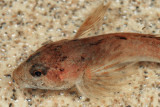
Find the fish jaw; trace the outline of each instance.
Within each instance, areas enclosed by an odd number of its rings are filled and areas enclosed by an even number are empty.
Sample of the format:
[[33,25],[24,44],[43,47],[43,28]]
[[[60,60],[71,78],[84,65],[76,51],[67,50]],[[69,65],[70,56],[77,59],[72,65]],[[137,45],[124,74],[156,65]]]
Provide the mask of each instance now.
[[23,82],[25,82],[25,75],[24,71],[25,73],[25,68],[23,67],[26,67],[22,65],[25,65],[23,63],[13,71],[13,79],[17,85],[21,88],[30,88],[30,86]]

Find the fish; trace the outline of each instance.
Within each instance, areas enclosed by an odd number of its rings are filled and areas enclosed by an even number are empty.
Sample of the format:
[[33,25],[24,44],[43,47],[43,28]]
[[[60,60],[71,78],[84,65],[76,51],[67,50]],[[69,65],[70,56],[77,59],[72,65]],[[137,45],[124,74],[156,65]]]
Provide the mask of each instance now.
[[46,89],[47,90],[66,90],[71,88],[76,87],[79,93],[87,97],[106,97],[110,92],[120,91],[122,86],[129,82],[125,82],[119,83],[119,81],[124,79],[129,76],[133,75],[137,73],[138,63],[143,61],[160,63],[160,37],[151,34],[129,33],[116,33],[104,34],[96,36],[89,37],[85,37],[89,32],[93,31],[97,28],[99,23],[103,20],[106,10],[111,4],[109,1],[106,5],[102,4],[97,7],[89,16],[80,27],[73,39],[66,39],[54,42],[51,41],[45,44],[37,50],[31,55],[13,71],[13,78],[20,88]]

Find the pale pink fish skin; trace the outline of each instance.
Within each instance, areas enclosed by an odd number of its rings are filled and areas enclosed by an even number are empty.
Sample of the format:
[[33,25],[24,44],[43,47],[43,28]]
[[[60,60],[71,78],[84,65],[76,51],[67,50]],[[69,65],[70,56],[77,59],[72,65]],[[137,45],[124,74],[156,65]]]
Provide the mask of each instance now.
[[[55,90],[61,90],[70,88],[84,79],[86,75],[92,74],[92,71],[88,72],[87,70],[91,68],[93,69],[97,66],[103,66],[107,63],[114,61],[120,63],[124,63],[122,62],[128,60],[135,61],[145,61],[160,62],[160,41],[158,37],[154,37],[154,35],[145,34],[131,33],[113,33],[111,34],[106,34],[98,36],[85,38],[81,39],[71,40],[66,40],[55,42],[50,43],[43,46],[39,49],[32,55],[13,72],[13,78],[18,85],[23,88],[35,88]],[[35,73],[36,71],[41,72],[41,75]],[[91,79],[93,77],[86,76]]]
[[51,42],[43,46],[34,53],[24,62],[14,70],[13,74],[13,78],[20,88],[34,88],[54,90],[61,90],[70,88],[74,86],[78,89],[80,93],[86,96],[96,97],[105,95],[109,95],[109,92],[120,91],[121,87],[121,84],[118,84],[119,79],[124,78],[131,75],[136,73],[136,63],[142,61],[147,61],[156,62],[160,63],[160,38],[153,35],[148,34],[128,33],[118,33],[106,34],[93,37],[89,37],[81,39],[78,38],[84,37],[99,27],[105,15],[107,8],[111,5],[111,1],[104,6],[103,3],[96,8],[83,23],[72,40],[63,40],[56,42]]

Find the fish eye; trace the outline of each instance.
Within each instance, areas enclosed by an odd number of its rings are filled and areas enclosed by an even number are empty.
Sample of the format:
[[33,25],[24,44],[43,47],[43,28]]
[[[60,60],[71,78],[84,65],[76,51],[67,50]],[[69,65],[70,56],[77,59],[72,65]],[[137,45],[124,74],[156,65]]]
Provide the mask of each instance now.
[[41,76],[41,72],[37,70],[33,73],[35,73],[35,76],[40,77]]
[[46,75],[48,71],[49,68],[47,67],[43,64],[36,64],[32,65],[29,71],[32,76],[35,77],[39,77],[43,75]]

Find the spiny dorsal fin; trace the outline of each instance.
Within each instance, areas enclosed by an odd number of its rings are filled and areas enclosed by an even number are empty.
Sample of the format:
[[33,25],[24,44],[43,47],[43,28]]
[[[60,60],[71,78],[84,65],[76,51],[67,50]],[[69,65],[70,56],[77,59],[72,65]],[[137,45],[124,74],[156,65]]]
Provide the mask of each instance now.
[[95,9],[84,22],[80,27],[73,39],[77,39],[78,38],[86,35],[90,32],[97,28],[98,28],[98,24],[101,23],[99,22],[103,20],[105,13],[108,7],[110,6],[111,2],[107,3],[106,5],[102,4]]

